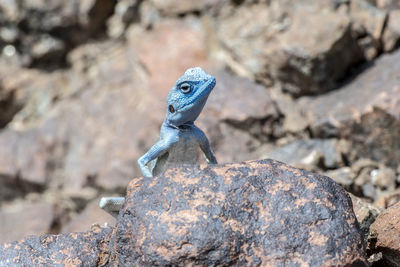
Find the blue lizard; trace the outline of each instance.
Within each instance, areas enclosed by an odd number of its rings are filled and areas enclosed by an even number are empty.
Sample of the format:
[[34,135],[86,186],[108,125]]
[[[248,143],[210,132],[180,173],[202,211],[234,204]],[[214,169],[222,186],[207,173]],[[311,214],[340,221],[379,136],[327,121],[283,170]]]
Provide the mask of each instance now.
[[[198,148],[200,147],[204,154],[208,163],[217,164],[217,161],[210,147],[209,141],[202,130],[195,126],[194,122],[200,114],[206,102],[208,97],[217,82],[214,77],[205,73],[201,68],[197,67],[189,69],[176,81],[175,85],[171,88],[167,98],[167,110],[166,117],[161,127],[160,134],[160,138],[150,149],[146,154],[139,158],[138,164],[142,173],[145,177],[151,177],[160,174],[170,167],[179,164],[193,164],[197,162],[198,156]],[[116,217],[124,201],[124,197],[110,197],[108,198],[102,198],[100,202],[100,207],[104,209],[112,215]],[[152,170],[146,165],[153,161]]]

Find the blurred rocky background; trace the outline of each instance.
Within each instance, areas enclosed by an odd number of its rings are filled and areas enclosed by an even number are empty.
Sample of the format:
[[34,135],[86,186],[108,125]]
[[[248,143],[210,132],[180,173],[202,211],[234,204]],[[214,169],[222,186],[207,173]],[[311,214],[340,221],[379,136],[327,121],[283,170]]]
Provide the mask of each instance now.
[[[129,180],[140,175],[136,161],[157,139],[165,113],[165,97],[177,78],[189,67],[200,66],[217,78],[217,85],[197,123],[208,135],[220,164],[254,159],[271,158],[308,170],[329,176],[351,193],[357,217],[370,243],[369,252],[378,263],[382,254],[375,254],[376,235],[369,235],[369,226],[381,212],[400,201],[400,31],[400,0],[207,0],[203,1],[153,0],[0,0],[0,243],[16,240],[30,234],[59,233],[88,230],[93,223],[114,224],[114,219],[97,207],[100,196],[124,195]],[[381,231],[382,218],[373,233]]]

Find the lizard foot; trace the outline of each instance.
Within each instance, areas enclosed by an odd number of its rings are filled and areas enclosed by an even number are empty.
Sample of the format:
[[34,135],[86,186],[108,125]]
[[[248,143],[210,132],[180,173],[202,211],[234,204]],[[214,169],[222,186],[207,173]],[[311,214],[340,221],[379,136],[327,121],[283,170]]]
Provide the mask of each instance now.
[[117,218],[120,210],[125,200],[125,198],[123,197],[103,197],[100,199],[99,206],[100,208],[104,210],[115,218]]

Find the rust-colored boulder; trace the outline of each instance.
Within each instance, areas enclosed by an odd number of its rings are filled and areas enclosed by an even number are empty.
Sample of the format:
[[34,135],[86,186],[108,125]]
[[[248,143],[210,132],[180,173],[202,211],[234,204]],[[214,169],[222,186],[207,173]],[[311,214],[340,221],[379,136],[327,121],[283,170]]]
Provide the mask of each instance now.
[[21,241],[5,244],[0,247],[0,266],[101,266],[108,258],[108,243],[112,228],[98,228],[84,233],[74,233],[62,235],[53,235],[31,236]]
[[379,215],[375,221],[371,226],[370,231],[370,249],[374,252],[382,252],[383,258],[385,262],[388,266],[400,266],[400,203],[398,203],[390,207]]
[[343,189],[329,178],[294,168],[274,160],[262,160],[235,164],[196,166],[184,166],[170,169],[158,177],[134,179],[129,185],[126,200],[117,220],[116,230],[111,240],[112,253],[109,264],[117,266],[182,266],[193,265],[216,266],[289,265],[308,264],[312,266],[357,264],[361,266],[366,265],[363,238],[354,214],[350,198]]
[[235,164],[183,166],[167,170],[164,174],[153,178],[136,178],[129,184],[126,201],[121,211],[115,228],[95,228],[88,232],[34,237],[0,246],[0,265],[35,265],[126,266],[184,266],[191,265],[214,266],[292,265],[303,264],[315,266],[328,265],[349,265],[366,266],[363,237],[352,209],[351,199],[344,190],[329,178],[292,167],[273,160],[262,160]]

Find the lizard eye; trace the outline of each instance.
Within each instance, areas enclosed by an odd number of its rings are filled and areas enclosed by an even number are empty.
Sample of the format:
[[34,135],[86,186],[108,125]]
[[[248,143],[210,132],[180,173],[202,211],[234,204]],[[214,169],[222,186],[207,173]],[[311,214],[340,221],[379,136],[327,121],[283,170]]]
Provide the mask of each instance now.
[[182,92],[186,94],[190,92],[191,91],[191,87],[190,84],[186,83],[184,83],[180,85],[180,88]]

